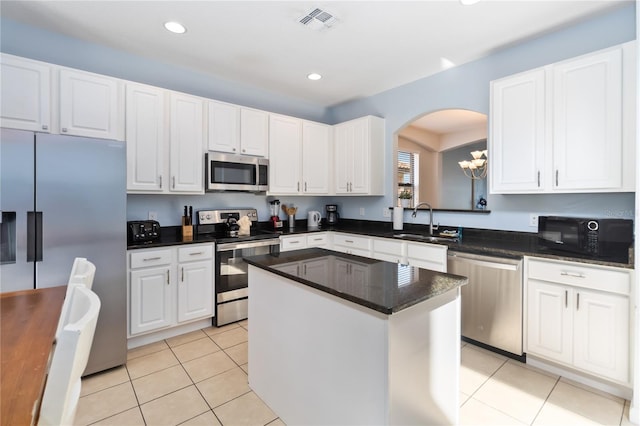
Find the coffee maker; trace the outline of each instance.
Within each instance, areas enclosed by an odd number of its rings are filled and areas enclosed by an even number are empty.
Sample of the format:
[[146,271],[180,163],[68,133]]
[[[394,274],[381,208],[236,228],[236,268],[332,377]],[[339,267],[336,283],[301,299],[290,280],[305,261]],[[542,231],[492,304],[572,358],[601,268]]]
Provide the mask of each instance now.
[[338,206],[335,204],[329,204],[325,206],[326,210],[326,221],[327,225],[332,226],[337,224],[338,223],[339,215],[338,210],[337,212]]

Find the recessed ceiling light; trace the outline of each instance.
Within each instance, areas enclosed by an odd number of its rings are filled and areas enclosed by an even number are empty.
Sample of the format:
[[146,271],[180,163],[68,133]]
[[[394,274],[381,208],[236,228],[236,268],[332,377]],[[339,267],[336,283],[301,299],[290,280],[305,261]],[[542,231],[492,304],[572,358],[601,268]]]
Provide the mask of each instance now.
[[164,27],[169,31],[178,34],[182,34],[186,32],[186,28],[181,24],[177,22],[173,21],[169,21],[169,22],[164,23]]
[[310,80],[319,80],[323,77],[320,74],[316,73],[312,73],[307,76],[307,78]]

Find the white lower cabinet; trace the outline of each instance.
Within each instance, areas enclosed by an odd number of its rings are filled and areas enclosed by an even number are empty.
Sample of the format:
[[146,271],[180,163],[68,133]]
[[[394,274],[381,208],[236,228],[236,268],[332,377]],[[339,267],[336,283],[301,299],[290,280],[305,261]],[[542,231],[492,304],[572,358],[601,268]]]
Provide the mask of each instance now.
[[406,252],[407,254],[406,263],[411,266],[442,272],[447,272],[447,246],[443,245],[424,243],[419,243],[407,242]]
[[373,238],[372,241],[373,246],[372,251],[372,257],[376,259],[394,263],[402,263],[406,262],[406,243],[402,241],[385,238]]
[[369,237],[343,233],[334,233],[332,237],[332,242],[331,249],[335,251],[366,257],[371,257],[371,238]]
[[626,384],[630,383],[629,351],[630,329],[630,291],[633,271],[624,269],[594,266],[578,263],[527,258],[527,354],[553,361],[594,375]]
[[213,282],[214,254],[212,245],[204,246],[191,246],[178,248],[178,305],[177,318],[178,322],[182,322],[201,318],[209,316],[213,316]]
[[329,244],[327,232],[311,232],[311,233],[282,236],[280,238],[280,251],[289,251],[307,248],[322,247],[326,248]]
[[214,244],[194,244],[187,247],[174,247],[163,249],[150,249],[130,250],[128,254],[129,325],[129,336],[137,335],[175,326],[190,321],[213,316],[214,300]]

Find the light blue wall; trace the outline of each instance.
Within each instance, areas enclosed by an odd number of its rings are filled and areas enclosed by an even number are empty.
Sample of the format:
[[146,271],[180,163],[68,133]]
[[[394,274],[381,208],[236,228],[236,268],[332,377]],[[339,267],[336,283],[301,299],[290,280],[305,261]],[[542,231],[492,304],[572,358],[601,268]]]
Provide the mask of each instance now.
[[[489,82],[495,79],[635,39],[635,3],[606,14],[583,22],[566,29],[524,42],[481,59],[393,89],[368,98],[334,106],[331,110],[333,122],[339,122],[369,114],[384,117],[386,121],[386,159],[393,158],[393,139],[396,132],[416,118],[429,112],[449,108],[462,108],[489,114]],[[634,194],[613,194],[491,195],[487,198],[492,214],[485,215],[436,212],[434,221],[449,225],[533,232],[537,230],[528,226],[529,213],[634,218]],[[391,178],[384,193],[390,194],[383,199],[367,198],[347,205],[343,210],[343,217],[357,218],[360,206],[376,214],[379,220],[383,207],[394,204]],[[405,222],[428,223],[428,215],[422,213],[414,220],[405,212]],[[394,166],[393,161],[387,161],[385,172],[386,176],[392,176]]]
[[[489,114],[489,82],[501,77],[635,39],[635,3],[624,7],[566,29],[534,39],[495,53],[478,61],[463,65],[371,97],[326,109],[300,99],[289,98],[263,90],[223,80],[206,74],[144,58],[38,29],[0,18],[0,51],[26,57],[184,92],[331,124],[369,114],[386,118],[386,153],[385,175],[393,176],[393,138],[396,131],[423,113],[448,108],[464,108]],[[552,195],[490,195],[488,200],[492,213],[487,215],[436,212],[435,221],[449,225],[523,231],[536,231],[528,226],[528,213],[626,217],[634,217],[634,194]],[[248,194],[207,194],[202,196],[128,195],[128,220],[147,218],[148,211],[157,211],[162,225],[178,225],[183,205],[193,205],[195,211],[201,208],[250,206],[258,208],[261,220],[268,217],[267,197]],[[391,178],[387,184],[385,197],[296,197],[280,198],[284,204],[293,202],[301,208],[298,218],[303,218],[310,209],[323,210],[324,203],[339,203],[342,216],[355,219],[389,220],[382,215],[394,202]],[[415,220],[406,213],[406,222],[427,223],[427,215],[421,212]],[[360,208],[365,208],[365,216],[360,216]]]

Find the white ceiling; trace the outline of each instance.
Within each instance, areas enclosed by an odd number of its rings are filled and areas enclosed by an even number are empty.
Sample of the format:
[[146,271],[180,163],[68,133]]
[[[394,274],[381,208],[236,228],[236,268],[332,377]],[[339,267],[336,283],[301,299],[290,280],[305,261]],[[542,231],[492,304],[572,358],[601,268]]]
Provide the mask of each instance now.
[[[15,1],[1,0],[0,11],[2,16],[31,25],[168,63],[176,64],[233,81],[326,106],[378,93],[441,71],[441,56],[459,65],[479,58],[499,49],[626,3],[632,0],[484,0],[472,6],[462,6],[458,0],[404,1],[40,1]],[[297,21],[317,6],[338,18],[332,28],[316,31]],[[166,31],[161,24],[169,20],[179,21],[188,28],[184,35],[175,35]],[[322,73],[323,79],[313,82],[305,78],[311,72]]]

